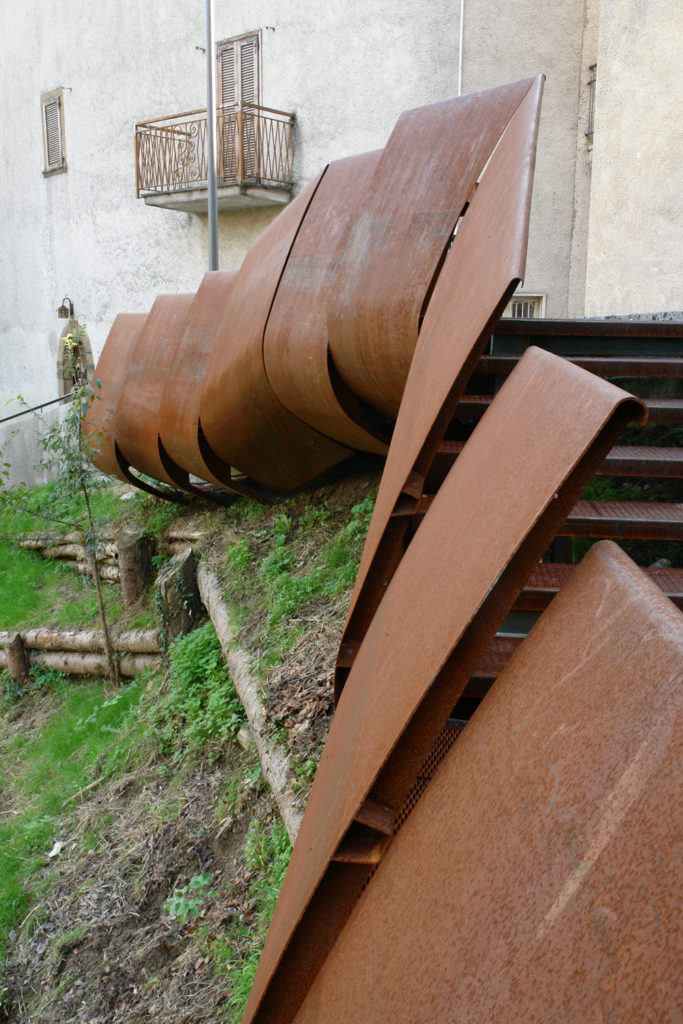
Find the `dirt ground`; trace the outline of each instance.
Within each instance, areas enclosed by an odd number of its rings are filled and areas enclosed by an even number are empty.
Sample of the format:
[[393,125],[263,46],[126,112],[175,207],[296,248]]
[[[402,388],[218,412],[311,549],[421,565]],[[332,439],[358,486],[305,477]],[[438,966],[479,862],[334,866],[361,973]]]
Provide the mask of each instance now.
[[[270,822],[275,812],[268,792],[261,782],[245,785],[239,814],[231,814],[227,829],[215,817],[224,781],[233,773],[235,757],[247,757],[236,745],[219,763],[199,762],[170,788],[152,764],[102,787],[78,809],[59,858],[56,878],[53,863],[46,864],[45,875],[51,882],[43,900],[36,906],[31,934],[13,947],[6,969],[6,1020],[23,1024],[70,1022],[81,1024],[104,1024],[225,1020],[226,981],[215,977],[207,951],[226,923],[237,915],[248,924],[251,911],[248,898],[249,880],[242,854],[246,830],[254,817]],[[215,893],[198,919],[182,926],[162,910],[165,899],[179,886],[203,871],[210,872]],[[97,825],[97,840],[93,850],[85,850],[90,829]]]

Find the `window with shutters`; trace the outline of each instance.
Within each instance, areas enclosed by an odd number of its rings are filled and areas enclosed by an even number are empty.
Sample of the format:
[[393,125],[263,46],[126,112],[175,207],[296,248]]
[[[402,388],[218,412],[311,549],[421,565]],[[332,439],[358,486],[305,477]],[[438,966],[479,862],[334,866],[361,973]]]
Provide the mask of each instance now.
[[258,32],[218,42],[217,47],[217,91],[220,165],[219,176],[222,180],[259,181],[259,162],[258,109],[260,101],[260,40]]
[[45,176],[57,173],[65,172],[67,168],[65,155],[64,134],[63,90],[59,88],[42,94],[41,99],[42,129],[44,152],[44,168],[43,172]]

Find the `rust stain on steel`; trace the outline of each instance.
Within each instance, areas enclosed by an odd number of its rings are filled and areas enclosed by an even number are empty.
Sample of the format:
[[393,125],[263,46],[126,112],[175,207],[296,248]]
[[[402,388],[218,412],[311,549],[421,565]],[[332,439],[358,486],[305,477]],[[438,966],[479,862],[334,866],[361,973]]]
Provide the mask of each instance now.
[[540,76],[528,87],[496,149],[465,214],[429,303],[397,420],[350,605],[335,680],[335,692],[338,697],[356,651],[380,601],[404,547],[409,516],[421,498],[427,473],[439,444],[455,412],[459,400],[507,300],[524,275],[533,174],[542,87]]
[[267,485],[285,490],[297,487],[348,456],[350,450],[325,437],[292,415],[277,398],[268,380],[263,359],[263,338],[272,303],[287,259],[303,218],[320,180],[320,175],[276,218],[250,248],[240,269],[218,329],[208,364],[200,401],[200,423],[209,445],[224,463]]
[[592,548],[570,581],[527,638],[446,757],[374,875],[295,1019],[296,1024],[387,1024],[432,1024],[443,1021],[568,1022],[608,1020],[618,1023],[680,1021],[680,901],[683,843],[674,817],[679,808],[683,752],[683,616],[614,543],[603,542]]
[[527,93],[540,88],[538,79],[528,79],[401,113],[387,144],[340,264],[336,300],[329,317],[329,344],[336,368],[352,392],[389,416],[396,417],[418,336],[420,316],[451,237],[474,186],[503,131]]
[[443,725],[530,572],[554,536],[575,499],[627,422],[642,413],[642,403],[610,384],[540,349],[530,348],[508,378],[446,478],[400,562],[362,642],[332,724],[267,939],[244,1020],[261,1024],[288,1024],[358,899],[367,866],[335,863],[335,854],[344,840],[359,834],[354,822],[367,798],[397,813]]
[[134,346],[129,352],[126,375],[115,416],[115,436],[122,468],[130,466],[147,475],[172,486],[177,486],[180,481],[171,476],[162,462],[158,444],[159,432],[158,425],[160,404],[167,372],[172,364],[176,349],[182,337],[186,318],[193,299],[193,294],[161,295],[156,299]]
[[168,470],[170,461],[183,471],[224,487],[235,489],[228,466],[221,466],[220,460],[214,458],[210,467],[201,449],[199,436],[200,396],[209,358],[222,316],[237,276],[235,270],[206,273],[189,309],[182,336],[166,375],[160,406],[158,426],[163,459]]
[[128,483],[128,479],[121,471],[116,457],[115,442],[115,414],[124,381],[130,353],[134,347],[148,314],[119,314],[115,319],[106,341],[94,372],[94,380],[102,382],[95,386],[95,399],[88,409],[84,421],[84,428],[90,438],[94,451],[93,462],[102,472],[116,476]]
[[296,416],[324,434],[355,448],[384,454],[388,448],[361,425],[357,402],[340,381],[331,364],[327,334],[327,316],[337,297],[337,272],[350,232],[361,211],[363,199],[381,156],[381,150],[332,162],[327,169],[305,216],[285,268],[268,322],[264,346],[264,358],[269,381],[281,402]]

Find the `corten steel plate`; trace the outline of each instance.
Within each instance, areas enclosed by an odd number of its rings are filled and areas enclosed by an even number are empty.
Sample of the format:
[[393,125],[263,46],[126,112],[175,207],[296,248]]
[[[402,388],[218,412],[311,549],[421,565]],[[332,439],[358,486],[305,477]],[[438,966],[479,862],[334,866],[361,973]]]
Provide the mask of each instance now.
[[264,358],[269,381],[281,402],[296,416],[322,433],[354,448],[385,454],[387,446],[361,426],[357,402],[340,380],[331,365],[327,334],[327,317],[337,295],[337,272],[350,232],[360,213],[364,196],[382,154],[381,150],[332,162],[327,169],[306,214],[287,262],[268,322],[264,346]]
[[286,490],[299,486],[347,457],[351,451],[328,439],[292,415],[277,398],[268,380],[263,359],[263,338],[272,303],[288,256],[310,201],[318,185],[320,176],[284,209],[250,248],[240,269],[218,329],[208,364],[200,401],[201,427],[210,447],[222,461],[263,484]]
[[335,684],[336,696],[340,693],[358,647],[402,552],[409,516],[421,497],[427,472],[459,400],[507,300],[524,274],[542,79],[533,82],[509,124],[475,192],[438,279],[427,310],[392,439],[354,589],[339,658]]
[[329,318],[329,343],[335,366],[351,391],[389,416],[396,417],[418,336],[420,318],[459,218],[486,163],[511,118],[531,89],[540,95],[540,78],[525,80],[404,112],[400,117],[385,148],[362,211],[341,260],[338,276],[337,297]]
[[673,1024],[682,1020],[680,898],[682,884],[681,767],[683,756],[683,616],[615,545],[603,541],[591,550],[564,591],[542,617],[444,759],[374,875],[296,1017],[296,1024],[432,1024],[436,1022],[530,1024],[593,1022]]
[[146,320],[147,314],[119,314],[115,319],[106,341],[94,372],[93,379],[102,383],[94,386],[95,397],[85,416],[85,430],[92,442],[94,455],[93,462],[102,472],[116,476],[128,483],[128,479],[120,470],[116,456],[114,429],[115,412],[126,374],[128,359]]
[[[445,480],[396,571],[363,640],[334,717],[266,943],[244,1020],[267,1024],[289,1024],[357,900],[371,860],[380,858],[389,838],[358,823],[377,817],[377,805],[389,819],[397,814],[435,740],[525,580],[555,534],[576,497],[626,422],[640,414],[643,405],[620,389],[534,347],[527,352],[496,397]],[[363,843],[370,845],[365,864],[357,863]]]
[[[183,334],[185,322],[194,294],[158,295],[133,348],[129,353],[126,374],[115,416],[115,436],[120,458],[119,463],[124,472],[130,467],[172,486],[177,486],[179,481],[170,475],[161,460],[159,449],[159,410],[166,377]],[[131,473],[130,482],[137,482]]]
[[210,468],[205,460],[199,440],[200,396],[209,358],[222,316],[237,276],[235,270],[206,273],[187,315],[183,334],[177,347],[173,361],[166,375],[160,406],[158,426],[163,460],[170,475],[175,476],[172,464],[202,479],[233,489],[229,466],[222,466],[215,457]]

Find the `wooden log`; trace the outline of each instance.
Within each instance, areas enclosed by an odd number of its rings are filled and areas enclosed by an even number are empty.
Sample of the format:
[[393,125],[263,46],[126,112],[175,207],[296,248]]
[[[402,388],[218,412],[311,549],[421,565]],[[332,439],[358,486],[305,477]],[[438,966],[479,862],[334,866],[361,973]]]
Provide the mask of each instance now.
[[128,606],[137,602],[146,588],[154,578],[151,539],[134,527],[125,527],[119,535],[117,542],[119,575],[123,605]]
[[[99,566],[99,574],[101,579],[106,582],[113,582],[118,583],[120,579],[120,574],[118,566],[105,564]],[[86,562],[75,563],[75,567],[84,575],[92,577],[93,573],[92,565]]]
[[29,664],[25,648],[20,634],[16,633],[10,641],[7,647],[7,669],[15,684],[20,687],[25,686],[29,680]]
[[71,559],[77,561],[81,561],[85,559],[85,547],[81,544],[60,544],[42,548],[40,552],[43,558],[66,559]]
[[[105,651],[103,630],[78,631],[74,630],[58,630],[47,627],[37,627],[21,632],[20,637],[25,649],[34,650],[91,653],[101,653]],[[152,654],[159,654],[161,635],[159,629],[137,629],[111,635],[112,645],[115,651],[127,653]],[[0,647],[8,648],[12,639],[11,631],[0,631]]]
[[[88,654],[73,652],[54,652],[32,651],[29,657],[29,665],[40,664],[68,674],[81,675],[106,676],[109,672],[108,662],[105,654]],[[146,669],[154,669],[159,667],[161,659],[157,656],[140,654],[120,655],[119,664],[119,674],[130,679]]]
[[167,645],[171,639],[189,632],[194,629],[201,614],[201,603],[197,585],[195,562],[191,547],[185,550],[175,555],[162,569],[157,580],[158,599],[161,610],[162,627]]
[[188,540],[174,540],[170,541],[167,541],[163,546],[161,550],[165,553],[173,555],[177,554],[192,548],[192,543]]
[[276,740],[268,728],[259,683],[251,674],[249,666],[249,657],[245,651],[238,648],[235,642],[237,631],[231,620],[229,611],[223,599],[219,581],[213,572],[200,562],[197,571],[197,581],[202,599],[212,621],[233,683],[246,712],[261,764],[264,777],[271,790],[290,838],[294,842],[299,829],[303,811],[296,805],[294,790],[296,776],[286,751]]
[[204,532],[197,528],[178,526],[176,527],[171,527],[165,531],[161,539],[164,541],[182,541],[198,542],[202,540],[205,536]]

